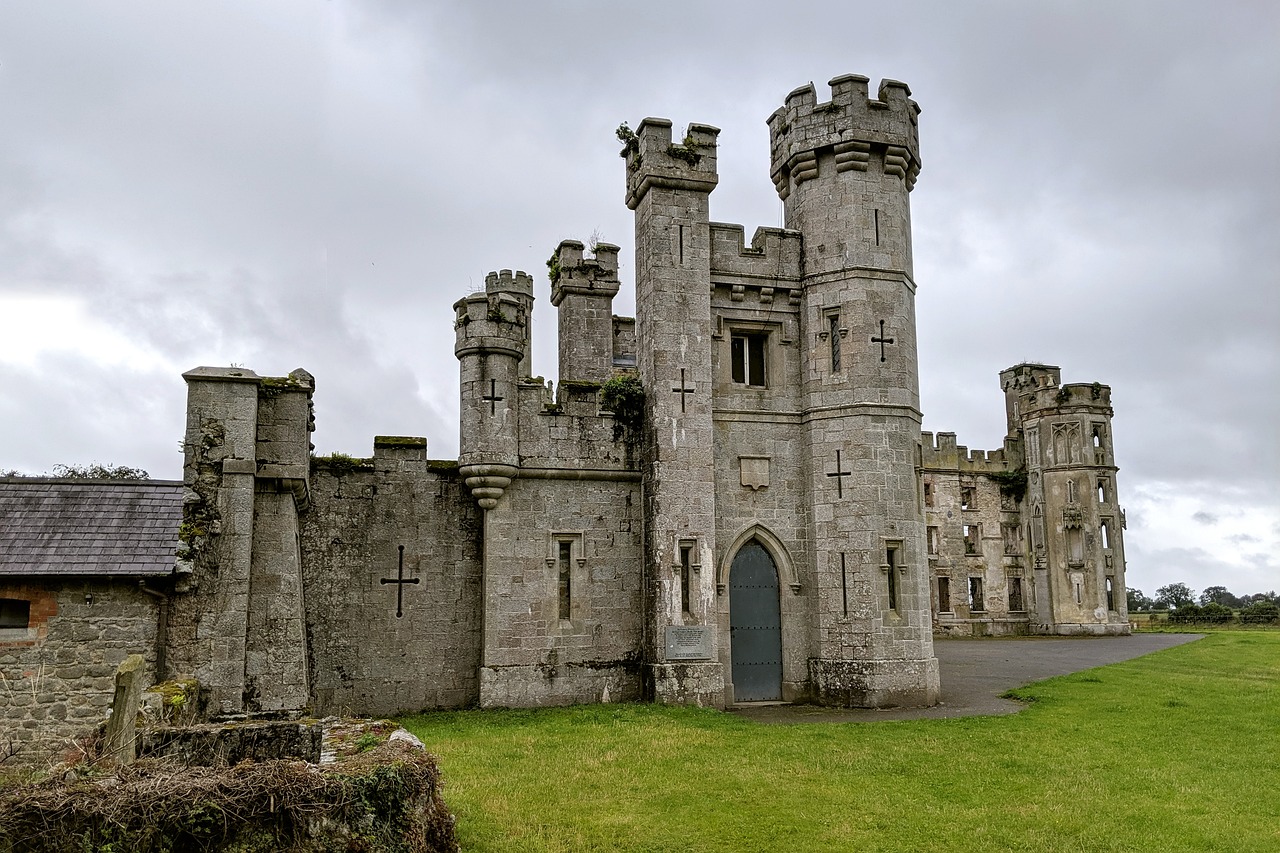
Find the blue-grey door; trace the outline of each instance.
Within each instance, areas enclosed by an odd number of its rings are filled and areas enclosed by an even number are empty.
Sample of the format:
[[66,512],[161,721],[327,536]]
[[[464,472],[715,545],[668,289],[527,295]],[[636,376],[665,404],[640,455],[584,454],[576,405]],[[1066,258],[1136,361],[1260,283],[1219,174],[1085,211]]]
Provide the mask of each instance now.
[[732,674],[735,701],[781,700],[782,664],[778,575],[772,557],[759,543],[752,541],[743,546],[734,558],[730,573],[730,611]]

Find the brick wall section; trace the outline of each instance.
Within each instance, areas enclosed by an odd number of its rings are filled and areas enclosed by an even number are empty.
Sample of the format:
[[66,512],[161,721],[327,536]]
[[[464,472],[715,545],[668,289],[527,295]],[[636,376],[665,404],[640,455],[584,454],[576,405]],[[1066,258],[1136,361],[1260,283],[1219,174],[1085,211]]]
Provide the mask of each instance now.
[[56,759],[74,747],[74,741],[105,719],[114,691],[114,672],[119,663],[130,653],[142,653],[146,661],[145,683],[151,683],[155,660],[157,601],[138,589],[135,580],[76,579],[41,580],[39,585],[17,579],[0,579],[0,597],[31,600],[31,630],[0,628],[0,750],[11,740],[21,749],[18,760],[33,764]]

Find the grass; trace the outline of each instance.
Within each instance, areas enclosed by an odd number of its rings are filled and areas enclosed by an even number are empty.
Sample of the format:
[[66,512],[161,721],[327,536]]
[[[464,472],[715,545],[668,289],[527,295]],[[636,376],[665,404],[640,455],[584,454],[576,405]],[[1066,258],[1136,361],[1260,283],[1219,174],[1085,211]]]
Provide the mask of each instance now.
[[588,706],[530,711],[433,712],[403,720],[441,758],[447,803],[457,813],[460,842],[466,851],[1113,851],[1154,850],[1275,851],[1280,842],[1280,633],[1221,633],[1144,658],[1038,683],[1014,693],[1031,704],[1018,715],[901,722],[767,726],[710,710],[636,705]]

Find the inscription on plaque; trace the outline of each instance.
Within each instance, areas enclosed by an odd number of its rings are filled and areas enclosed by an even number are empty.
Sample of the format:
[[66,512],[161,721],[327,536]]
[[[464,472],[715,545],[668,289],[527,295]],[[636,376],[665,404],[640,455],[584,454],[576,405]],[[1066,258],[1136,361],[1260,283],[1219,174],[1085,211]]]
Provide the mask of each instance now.
[[665,627],[665,659],[670,660],[710,660],[712,655],[711,629],[707,626],[679,626],[674,625]]

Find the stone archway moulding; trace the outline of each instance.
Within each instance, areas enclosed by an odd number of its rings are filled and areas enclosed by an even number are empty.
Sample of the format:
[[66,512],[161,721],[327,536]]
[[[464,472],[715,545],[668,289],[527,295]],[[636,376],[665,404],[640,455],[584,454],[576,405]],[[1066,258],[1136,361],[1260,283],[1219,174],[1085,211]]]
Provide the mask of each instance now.
[[729,573],[734,557],[743,546],[754,539],[768,552],[779,572],[780,583],[786,583],[795,594],[799,594],[801,586],[793,561],[786,547],[779,538],[762,525],[754,523],[741,532],[722,553],[717,565],[717,594],[723,594],[727,587]]

